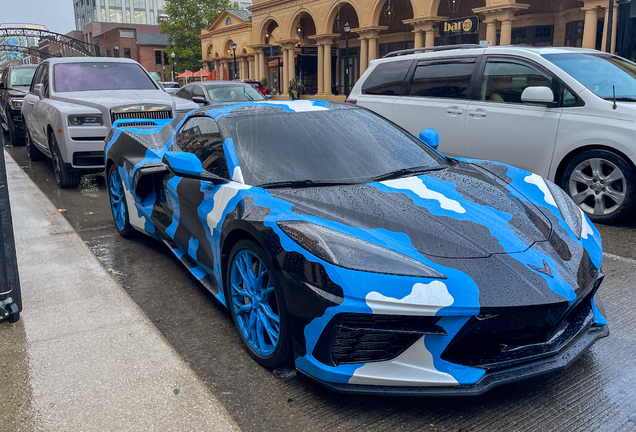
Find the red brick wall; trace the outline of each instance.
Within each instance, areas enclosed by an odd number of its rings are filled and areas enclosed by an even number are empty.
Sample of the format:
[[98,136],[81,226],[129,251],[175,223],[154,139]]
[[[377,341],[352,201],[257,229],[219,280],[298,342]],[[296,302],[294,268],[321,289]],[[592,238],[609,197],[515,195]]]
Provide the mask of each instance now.
[[[162,73],[162,80],[170,81],[170,77],[164,75],[163,65],[156,65],[155,54],[155,50],[161,50],[165,49],[165,46],[153,46],[150,45],[146,46],[138,46],[138,59],[136,59],[146,70],[151,71],[156,71]],[[168,63],[165,65],[168,70],[167,73],[169,76],[170,72],[170,59],[168,59]],[[164,60],[162,53],[162,61]]]

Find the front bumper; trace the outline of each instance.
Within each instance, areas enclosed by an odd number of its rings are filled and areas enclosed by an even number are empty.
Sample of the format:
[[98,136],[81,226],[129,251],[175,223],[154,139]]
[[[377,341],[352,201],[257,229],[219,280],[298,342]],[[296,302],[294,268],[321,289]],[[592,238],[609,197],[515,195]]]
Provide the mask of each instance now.
[[376,386],[334,383],[323,381],[309,374],[305,373],[308,377],[322,385],[336,392],[371,395],[408,396],[476,396],[481,395],[498,386],[509,384],[541,375],[566,369],[577,360],[599,339],[609,335],[609,330],[607,326],[601,327],[590,327],[586,333],[571,345],[566,347],[555,356],[496,371],[488,372],[476,383],[472,385],[440,386]]

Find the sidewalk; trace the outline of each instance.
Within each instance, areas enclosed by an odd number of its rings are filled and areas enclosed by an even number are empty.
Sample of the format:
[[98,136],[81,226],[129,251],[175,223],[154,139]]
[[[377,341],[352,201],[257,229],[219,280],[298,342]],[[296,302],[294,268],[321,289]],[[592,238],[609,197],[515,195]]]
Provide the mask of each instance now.
[[0,323],[0,431],[239,431],[226,411],[93,254],[55,207],[5,152],[24,309],[17,324]]

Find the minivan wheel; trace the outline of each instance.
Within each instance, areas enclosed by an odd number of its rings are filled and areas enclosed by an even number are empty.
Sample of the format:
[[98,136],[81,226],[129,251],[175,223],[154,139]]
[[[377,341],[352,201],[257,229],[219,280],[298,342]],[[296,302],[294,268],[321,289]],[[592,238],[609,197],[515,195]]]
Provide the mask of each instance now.
[[632,166],[620,156],[610,151],[602,150],[588,150],[574,157],[565,168],[561,183],[561,187],[565,190],[592,221],[603,223],[613,223],[625,217],[633,209],[635,201],[636,175]]

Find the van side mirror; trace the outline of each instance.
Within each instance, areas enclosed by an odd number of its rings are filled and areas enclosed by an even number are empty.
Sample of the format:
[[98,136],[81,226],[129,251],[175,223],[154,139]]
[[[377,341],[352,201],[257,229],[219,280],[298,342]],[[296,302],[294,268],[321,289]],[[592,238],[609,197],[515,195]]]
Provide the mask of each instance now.
[[548,104],[554,102],[554,95],[552,91],[549,87],[541,86],[536,87],[527,87],[523,92],[521,96],[521,100],[525,103],[531,103]]
[[44,85],[40,83],[34,86],[34,91],[35,95],[39,97],[40,100],[44,99],[45,94],[44,89]]
[[437,150],[440,140],[438,132],[434,129],[430,128],[424,130],[420,132],[419,139],[426,144],[432,148]]

